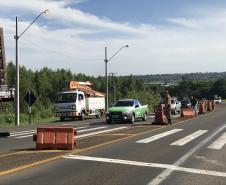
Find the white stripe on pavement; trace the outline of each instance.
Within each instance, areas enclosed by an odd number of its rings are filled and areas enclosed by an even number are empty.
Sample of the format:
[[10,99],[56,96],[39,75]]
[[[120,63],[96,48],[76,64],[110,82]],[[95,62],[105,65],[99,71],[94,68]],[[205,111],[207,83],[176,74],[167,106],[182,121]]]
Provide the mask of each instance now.
[[13,131],[11,132],[10,130],[10,134],[24,133],[25,131],[25,133],[28,132],[36,131],[35,128],[34,130],[30,130],[22,131]]
[[92,128],[88,129],[76,131],[79,133],[90,131],[102,129],[107,128],[109,128],[109,126],[104,126],[100,127]]
[[142,140],[137,141],[137,143],[149,143],[156,140],[164,137],[175,133],[180,131],[184,129],[174,129],[166,132],[164,132],[160,134],[155,135]]
[[218,139],[207,147],[209,149],[220,149],[225,145],[226,141],[226,131],[225,133],[221,135]]
[[146,167],[159,168],[169,169],[175,171],[187,172],[190,173],[199,174],[213,176],[222,177],[226,177],[226,173],[224,172],[215,171],[211,171],[199,169],[195,169],[191,168],[181,167],[174,165],[163,164],[155,163],[150,163],[134,161],[125,160],[115,159],[106,158],[92,157],[85,156],[71,155],[65,155],[67,156],[63,156],[63,158],[68,159],[72,159],[88,161],[100,162],[111,163],[122,164],[129,165]]
[[209,130],[200,130],[183,138],[171,144],[171,145],[175,145],[182,146],[198,137],[207,132]]
[[33,134],[31,135],[25,135],[17,137],[15,138],[20,139],[33,136]]
[[26,132],[14,134],[10,134],[10,137],[20,136],[21,135],[25,135],[33,133],[36,133],[36,131],[29,131],[31,132]]
[[89,126],[85,126],[81,127],[76,127],[73,129],[83,129],[88,127]]
[[100,134],[110,132],[116,131],[128,128],[129,127],[119,127],[117,128],[104,130],[90,133],[76,136],[75,135],[75,139],[78,139],[91,136]]
[[[223,126],[219,128],[212,134],[208,137],[193,148],[186,153],[186,154],[181,157],[174,163],[172,164],[179,167],[181,165],[196,152],[208,142],[216,135],[220,132],[226,128],[226,124],[223,125]],[[157,176],[148,183],[148,185],[158,185],[160,184],[170,176],[174,170],[172,169],[165,169]]]

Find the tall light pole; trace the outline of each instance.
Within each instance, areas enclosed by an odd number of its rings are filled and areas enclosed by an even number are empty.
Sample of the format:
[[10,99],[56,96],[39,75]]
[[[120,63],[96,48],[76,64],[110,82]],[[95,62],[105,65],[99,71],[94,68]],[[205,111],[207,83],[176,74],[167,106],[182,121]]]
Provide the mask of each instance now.
[[116,102],[115,101],[115,86],[114,79],[114,75],[118,73],[112,73],[114,72],[108,74],[112,76],[112,103]]
[[40,13],[27,27],[19,36],[18,33],[18,19],[16,15],[16,36],[15,34],[14,38],[16,42],[16,52],[15,56],[16,64],[16,95],[15,99],[16,103],[15,114],[15,125],[18,126],[19,126],[19,123],[20,119],[19,121],[20,115],[19,117],[20,112],[19,101],[19,71],[18,54],[18,41],[19,39],[30,27],[41,15],[47,13],[48,11],[48,9],[46,9],[46,10]]
[[108,59],[107,56],[107,47],[105,47],[105,61],[104,59],[105,65],[105,72],[106,86],[106,111],[108,108],[108,76],[107,63],[116,55],[124,48],[128,47],[130,46],[126,45],[122,47],[117,51],[117,52]]

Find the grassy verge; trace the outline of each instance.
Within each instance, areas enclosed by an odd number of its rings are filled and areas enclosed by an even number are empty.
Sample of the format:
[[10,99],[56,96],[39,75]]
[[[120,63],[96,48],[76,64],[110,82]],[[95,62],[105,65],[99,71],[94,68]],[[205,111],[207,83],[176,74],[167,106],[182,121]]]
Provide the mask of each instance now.
[[[1,113],[0,116],[0,128],[5,128],[14,127],[15,125],[15,116],[14,114],[4,113],[6,114]],[[52,122],[57,120],[57,118],[52,116],[46,117],[42,118],[44,117],[36,116],[32,116],[31,123],[32,124],[38,124]],[[29,125],[29,119],[28,114],[21,113],[20,116],[20,126],[24,126]]]

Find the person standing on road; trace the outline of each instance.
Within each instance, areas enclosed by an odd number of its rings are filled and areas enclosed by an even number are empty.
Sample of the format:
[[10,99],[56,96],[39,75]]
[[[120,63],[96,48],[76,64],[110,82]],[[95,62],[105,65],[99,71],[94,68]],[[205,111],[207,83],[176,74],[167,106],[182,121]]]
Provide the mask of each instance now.
[[192,96],[191,95],[190,102],[191,100],[191,105],[193,109],[195,112],[195,116],[197,116],[198,106],[198,100]]
[[165,94],[165,112],[168,122],[168,124],[172,124],[171,113],[171,96],[170,96],[168,91],[166,91]]

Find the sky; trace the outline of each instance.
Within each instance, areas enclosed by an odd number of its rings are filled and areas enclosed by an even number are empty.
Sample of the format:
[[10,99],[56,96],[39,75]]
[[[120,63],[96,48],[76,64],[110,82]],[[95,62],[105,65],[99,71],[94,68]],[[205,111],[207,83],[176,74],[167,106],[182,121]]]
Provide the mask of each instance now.
[[7,62],[15,62],[15,17],[17,16],[19,21],[18,26],[19,34],[23,32],[33,19],[39,14],[48,8],[48,14],[42,14],[37,20],[19,39],[19,63],[27,68],[34,70],[46,67],[54,69],[60,68],[69,69],[74,73],[81,73],[94,76],[105,76],[104,62],[105,54],[105,47],[107,47],[107,55],[108,59],[116,53],[122,46],[129,45],[129,48],[124,48],[108,62],[108,72],[117,73],[118,76],[125,75],[139,75],[173,73],[210,72],[221,72],[226,71],[226,0],[107,0],[0,0],[0,27],[3,27],[5,39],[6,55]]

